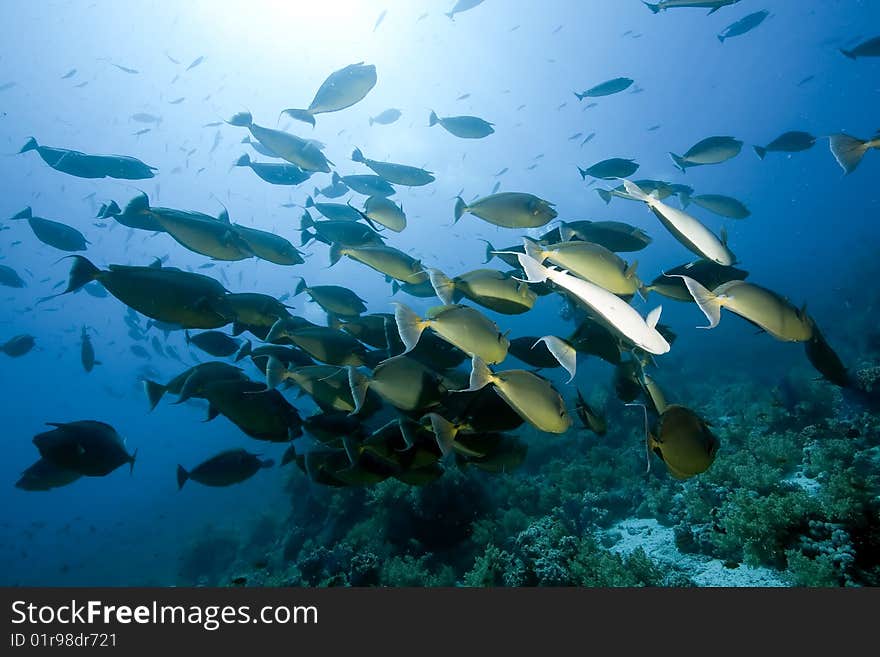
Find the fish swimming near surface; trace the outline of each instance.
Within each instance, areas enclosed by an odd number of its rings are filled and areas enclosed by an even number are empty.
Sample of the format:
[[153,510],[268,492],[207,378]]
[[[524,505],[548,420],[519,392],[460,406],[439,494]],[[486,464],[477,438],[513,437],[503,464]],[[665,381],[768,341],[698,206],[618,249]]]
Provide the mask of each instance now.
[[369,118],[369,125],[371,126],[375,124],[384,125],[388,125],[397,121],[402,115],[401,110],[394,108],[390,108],[381,112],[377,115]]
[[880,36],[877,36],[870,39],[859,44],[850,50],[840,49],[840,52],[848,58],[854,60],[861,57],[880,57]]
[[769,11],[765,10],[761,10],[747,15],[725,28],[717,37],[722,44],[727,39],[732,37],[744,35],[759,26],[769,15]]
[[231,449],[217,454],[188,471],[180,465],[177,466],[177,478],[179,491],[189,479],[206,486],[217,487],[222,487],[240,483],[250,478],[260,470],[274,466],[274,461],[270,459],[264,459],[243,449]]
[[92,155],[72,150],[43,146],[39,145],[35,138],[31,137],[20,150],[19,153],[35,150],[49,167],[58,171],[82,178],[112,178],[130,180],[140,180],[154,177],[156,169],[133,157],[113,155]]
[[[340,177],[335,171],[333,180],[339,182],[339,188],[343,190],[341,194],[335,196],[340,196],[351,191],[368,196],[387,197],[397,194],[395,188],[386,180],[380,176],[375,174],[358,174],[348,175]],[[316,190],[317,193],[322,193],[321,190]]]
[[235,126],[248,128],[252,135],[256,139],[264,146],[279,157],[307,171],[330,173],[330,163],[316,143],[283,131],[263,127],[253,122],[252,115],[248,112],[240,112],[229,119],[228,124]]
[[420,168],[412,166],[378,161],[365,158],[360,149],[355,148],[352,154],[352,160],[364,164],[371,169],[379,176],[390,183],[408,186],[422,186],[434,182],[435,178],[431,173]]
[[744,142],[729,136],[714,136],[702,140],[693,146],[681,156],[671,152],[669,154],[675,164],[683,173],[689,167],[722,163],[738,155]]
[[622,92],[628,88],[633,84],[634,80],[624,77],[618,77],[606,81],[596,85],[581,93],[574,92],[579,101],[587,97],[599,97],[606,96]]
[[[731,197],[717,194],[704,194],[693,196],[686,196],[688,203],[692,202],[720,216],[735,219],[744,219],[751,215],[750,210],[740,201]],[[686,208],[687,204],[683,203]]]
[[461,13],[474,8],[481,4],[485,0],[457,0],[451,11],[445,14],[449,18],[453,21],[456,14]]
[[362,217],[358,210],[349,204],[315,202],[311,196],[307,196],[304,208],[313,208],[329,220],[338,221],[350,221],[354,222],[359,221]]
[[859,165],[866,152],[871,149],[880,150],[880,133],[870,140],[863,140],[844,133],[839,133],[829,137],[829,143],[831,151],[836,160],[843,170],[845,175],[852,173]]
[[501,192],[467,203],[461,197],[457,197],[454,212],[454,222],[458,221],[465,213],[472,214],[488,222],[498,226],[510,228],[533,228],[543,226],[557,217],[557,213],[552,203],[528,193],[516,192]]
[[26,219],[37,238],[43,243],[58,249],[69,252],[85,251],[89,242],[77,229],[62,223],[55,221],[33,216],[31,208],[28,207],[10,218],[14,220]]
[[637,171],[639,166],[634,160],[621,158],[611,158],[596,163],[585,169],[577,168],[584,181],[587,176],[607,180],[612,180],[629,177]]
[[380,224],[393,231],[400,232],[406,228],[407,220],[402,206],[398,205],[389,199],[382,196],[371,196],[365,201],[363,213],[370,221]]
[[206,58],[203,56],[199,56],[191,62],[191,64],[184,70],[188,71],[200,65],[204,62]]
[[295,119],[309,123],[315,126],[315,114],[339,111],[347,108],[359,102],[370,92],[377,82],[376,69],[374,65],[365,65],[362,61],[343,68],[334,72],[323,82],[311,103],[307,109],[284,109],[281,114],[286,114]]
[[473,116],[464,116],[440,117],[432,110],[429,117],[429,127],[439,124],[451,134],[460,138],[473,139],[477,139],[486,137],[494,133],[493,124],[481,118]]
[[311,177],[311,173],[303,170],[295,165],[287,163],[266,163],[252,162],[248,154],[244,154],[236,161],[234,166],[251,168],[254,173],[263,180],[271,184],[278,185],[287,185],[289,186],[301,184]]
[[708,14],[712,14],[722,7],[729,6],[737,3],[741,0],[662,0],[656,3],[642,2],[655,14],[669,9],[678,8],[704,8],[709,9]]
[[328,198],[338,198],[349,192],[349,188],[342,180],[338,173],[334,171],[331,177],[331,184],[320,189],[316,187],[314,191],[314,196],[324,196]]
[[762,159],[766,156],[767,152],[785,152],[789,153],[798,152],[810,149],[815,144],[816,138],[812,135],[802,131],[791,131],[782,134],[765,146],[755,146],[753,147],[758,157]]

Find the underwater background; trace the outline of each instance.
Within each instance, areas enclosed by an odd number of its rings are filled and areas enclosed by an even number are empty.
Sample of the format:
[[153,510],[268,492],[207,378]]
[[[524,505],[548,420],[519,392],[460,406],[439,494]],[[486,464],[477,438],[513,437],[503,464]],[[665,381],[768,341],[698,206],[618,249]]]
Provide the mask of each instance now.
[[[289,2],[255,1],[244,8],[195,0],[191,2],[3,2],[0,60],[0,263],[17,271],[27,285],[1,289],[0,342],[27,333],[37,345],[20,358],[1,354],[0,581],[3,585],[329,585],[838,586],[880,584],[880,401],[872,386],[880,377],[879,153],[869,151],[857,170],[845,176],[829,149],[827,135],[844,132],[867,139],[879,129],[880,59],[840,54],[880,32],[880,5],[870,0],[804,1],[743,0],[707,15],[707,9],[673,8],[655,14],[638,1],[488,0],[448,19],[454,0]],[[324,172],[297,186],[270,185],[234,162],[243,154],[267,161],[240,140],[248,131],[221,122],[244,110],[270,128],[283,108],[305,106],[329,73],[360,61],[376,66],[377,84],[363,100],[345,110],[317,115],[315,128],[282,116],[279,127],[326,144],[326,155],[340,175],[369,172],[349,158],[355,146],[371,158],[408,163],[432,171],[437,181],[423,187],[396,187],[409,224],[400,234],[382,231],[389,244],[452,276],[483,266],[487,241],[501,248],[550,230],[497,227],[468,214],[452,223],[456,195],[469,201],[493,190],[529,192],[554,203],[560,220],[623,221],[645,230],[654,241],[643,251],[625,254],[645,281],[694,258],[641,203],[597,195],[618,181],[584,181],[577,170],[614,156],[638,161],[637,178],[659,179],[741,199],[752,213],[740,221],[689,207],[716,234],[723,227],[748,279],[804,305],[859,384],[859,395],[821,379],[799,345],[778,341],[729,312],[711,332],[697,306],[653,294],[632,301],[642,316],[662,303],[662,320],[678,337],[649,370],[669,400],[699,412],[721,444],[709,469],[685,481],[672,477],[656,455],[647,474],[643,410],[627,406],[615,395],[615,367],[596,357],[580,357],[574,382],[560,369],[542,369],[573,413],[578,391],[606,416],[608,432],[600,437],[577,422],[559,436],[523,424],[512,433],[529,447],[520,467],[499,473],[448,461],[442,477],[421,487],[392,478],[371,486],[329,487],[316,482],[294,464],[278,466],[287,445],[253,440],[222,416],[204,423],[207,404],[196,399],[176,407],[165,399],[150,413],[141,379],[165,381],[210,356],[187,344],[182,331],[144,331],[142,341],[132,339],[123,303],[79,292],[36,303],[63,290],[70,263],[13,217],[23,208],[78,228],[90,242],[84,255],[103,270],[108,264],[146,265],[167,255],[166,265],[209,274],[233,291],[292,296],[298,281],[347,286],[367,302],[368,313],[393,313],[392,301],[402,301],[421,314],[439,301],[393,292],[383,276],[346,257],[330,268],[326,244],[304,245],[305,263],[287,267],[251,258],[198,269],[210,261],[161,234],[135,231],[96,215],[104,202],[124,204],[143,191],[152,204],[217,214],[225,207],[234,222],[278,233],[296,245],[306,197],[331,182]],[[106,421],[137,451],[136,465],[48,491],[25,491],[14,484],[38,455],[31,440],[51,422]],[[34,152],[17,154],[29,137],[53,147],[132,156],[157,168],[155,177],[136,181],[77,178],[49,168]],[[234,487],[177,486],[175,470],[239,446],[277,463]],[[484,312],[511,336],[569,335],[576,325],[560,295],[551,294],[521,316]],[[722,164],[678,170],[669,157],[714,134],[743,140],[742,153]],[[476,115],[494,124],[494,135],[462,140],[427,122],[432,109],[441,116]],[[810,150],[757,157],[752,149],[794,129],[818,137]],[[618,75],[634,79],[633,88],[588,102],[572,95]],[[720,42],[717,35],[734,22],[762,9],[771,15],[752,31]],[[326,325],[325,313],[303,293],[286,300],[297,316]],[[88,327],[99,365],[87,373],[80,363],[82,326]],[[290,388],[284,395],[306,418],[316,405]],[[369,122],[386,108],[399,108],[403,116],[387,126]],[[182,363],[152,348],[152,336],[178,350]],[[495,369],[530,368],[512,357]],[[258,368],[241,361],[251,379],[262,380]],[[140,112],[161,120],[146,124],[130,118]]]

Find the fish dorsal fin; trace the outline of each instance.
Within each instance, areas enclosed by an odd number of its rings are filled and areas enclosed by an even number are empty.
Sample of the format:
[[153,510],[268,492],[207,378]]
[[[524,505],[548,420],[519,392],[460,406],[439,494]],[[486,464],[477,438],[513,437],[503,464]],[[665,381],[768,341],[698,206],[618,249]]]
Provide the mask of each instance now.
[[656,328],[658,322],[661,315],[662,309],[662,305],[656,307],[648,313],[645,320],[647,325],[652,328]]
[[148,267],[154,269],[161,269],[162,267],[162,259],[158,257],[157,256],[154,260]]

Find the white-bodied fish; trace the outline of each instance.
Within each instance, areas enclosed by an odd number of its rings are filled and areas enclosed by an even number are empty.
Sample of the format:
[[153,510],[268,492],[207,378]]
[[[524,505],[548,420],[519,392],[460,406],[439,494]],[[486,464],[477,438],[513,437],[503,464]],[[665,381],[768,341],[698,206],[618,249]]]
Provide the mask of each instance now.
[[637,185],[625,179],[623,183],[627,192],[633,199],[644,201],[667,229],[681,243],[695,254],[724,266],[729,266],[736,263],[736,258],[727,246],[724,239],[719,238],[694,217],[677,208],[667,205],[654,194],[648,195]]
[[614,294],[595,284],[576,277],[558,269],[545,267],[536,260],[524,254],[517,254],[519,262],[525,273],[527,282],[538,283],[550,280],[568,291],[592,309],[608,326],[617,331],[636,346],[650,353],[659,355],[669,352],[671,346],[656,328],[661,312],[662,306],[655,307],[644,320],[634,308]]

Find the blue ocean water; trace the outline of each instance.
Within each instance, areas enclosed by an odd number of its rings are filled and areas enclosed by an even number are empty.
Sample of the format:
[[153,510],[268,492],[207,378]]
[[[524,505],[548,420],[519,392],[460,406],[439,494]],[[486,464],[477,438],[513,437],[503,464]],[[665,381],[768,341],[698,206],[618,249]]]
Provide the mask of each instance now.
[[[221,583],[260,560],[247,551],[257,536],[276,573],[289,573],[276,557],[295,527],[301,494],[311,509],[332,499],[293,464],[259,471],[251,480],[223,489],[190,484],[177,491],[176,465],[192,466],[226,448],[242,447],[279,462],[286,445],[254,441],[222,416],[206,424],[204,403],[172,406],[167,397],[150,413],[142,389],[143,368],[162,383],[209,355],[187,347],[181,332],[170,333],[185,366],[140,341],[150,357],[139,358],[132,351],[125,305],[81,292],[36,304],[68,276],[66,254],[39,241],[24,221],[5,220],[29,205],[39,215],[78,228],[90,242],[84,255],[101,268],[111,264],[146,265],[156,258],[217,278],[231,291],[291,295],[301,275],[310,284],[345,285],[367,301],[368,312],[393,312],[392,301],[403,301],[421,313],[439,301],[392,293],[384,276],[346,258],[329,268],[327,247],[319,242],[304,246],[305,264],[285,267],[254,258],[197,269],[212,261],[187,250],[167,235],[131,230],[110,219],[95,220],[99,207],[113,199],[122,206],[141,191],[153,205],[218,214],[225,206],[234,222],[278,233],[295,244],[307,195],[331,181],[321,172],[293,188],[266,184],[246,168],[231,168],[242,153],[267,161],[241,142],[247,131],[221,122],[247,109],[258,123],[274,128],[281,110],[306,106],[328,74],[356,62],[376,65],[378,83],[359,104],[317,117],[315,127],[283,117],[279,126],[326,144],[325,153],[339,174],[370,173],[349,158],[354,147],[373,157],[432,170],[437,181],[425,187],[396,187],[409,224],[401,234],[384,233],[389,244],[452,276],[480,267],[488,240],[499,248],[517,244],[524,233],[537,237],[556,224],[532,231],[494,226],[468,214],[453,225],[453,207],[459,194],[467,201],[499,190],[528,192],[554,203],[560,220],[621,220],[643,229],[654,239],[645,251],[623,254],[647,282],[664,270],[694,259],[643,204],[616,198],[606,205],[595,189],[613,187],[617,182],[583,182],[577,170],[611,157],[634,158],[640,167],[634,176],[691,185],[696,193],[726,194],[747,203],[751,216],[742,220],[725,219],[693,205],[688,209],[717,234],[723,226],[748,279],[790,298],[798,308],[803,303],[845,363],[877,367],[877,263],[880,153],[868,151],[858,169],[844,177],[826,138],[842,131],[868,140],[877,130],[880,64],[875,56],[850,60],[839,51],[876,36],[880,5],[872,1],[784,2],[743,0],[707,15],[707,9],[671,8],[654,15],[640,2],[488,0],[449,19],[452,0],[250,2],[247,10],[193,0],[192,2],[6,4],[0,34],[0,263],[16,270],[28,284],[23,289],[3,288],[0,343],[17,334],[33,334],[35,350],[17,359],[1,355],[4,457],[0,463],[0,583],[18,585],[190,585],[199,581],[197,568],[182,568],[200,539],[238,541],[201,582]],[[739,440],[721,421],[762,403],[789,373],[815,396],[840,394],[829,382],[817,382],[801,346],[778,341],[724,311],[721,325],[711,331],[698,330],[706,322],[695,306],[651,295],[633,300],[642,315],[662,303],[662,319],[677,335],[670,354],[656,357],[656,375],[670,399],[699,410],[722,437],[720,457]],[[631,458],[614,464],[615,478],[636,482],[645,496],[698,484],[671,480],[655,458],[652,476],[645,477],[642,416],[614,399],[612,367],[596,358],[581,358],[575,385],[609,398],[609,437],[582,436],[582,429],[559,436],[521,430],[531,447],[522,471],[490,475],[470,468],[458,474],[492,488],[493,477],[531,479],[555,487],[552,473],[540,469],[543,462],[586,459],[594,445],[610,442]],[[26,492],[13,485],[38,455],[31,440],[47,423],[94,419],[111,424],[139,452],[133,472],[126,467],[47,492]],[[16,154],[30,136],[40,144],[98,154],[131,155],[159,169],[152,179],[91,180],[56,172],[33,152]],[[541,296],[532,311],[516,316],[485,311],[510,335],[569,335],[574,325],[560,315],[560,295]],[[667,153],[679,152],[712,135],[732,135],[745,143],[740,154],[721,164],[678,171]],[[843,407],[819,420],[793,414],[786,432],[814,425],[825,431],[859,416],[859,454],[877,448],[876,409]],[[463,140],[427,122],[432,109],[441,116],[476,115],[494,124],[495,133],[483,139]],[[791,129],[817,136],[816,145],[802,153],[770,153],[761,161],[752,150]],[[572,93],[621,75],[636,81],[626,92],[580,102]],[[754,30],[722,42],[716,36],[746,14],[764,9],[771,15]],[[471,570],[483,547],[464,538],[452,583]],[[86,373],[80,363],[80,333],[84,325],[102,364]],[[288,300],[294,313],[322,325],[327,317],[303,295]],[[568,407],[574,409],[575,384],[555,370],[541,373],[556,385]],[[389,125],[370,125],[368,118],[398,107],[402,118]],[[310,535],[311,547],[332,551],[340,536]],[[284,394],[306,416],[315,409],[292,389]],[[382,559],[432,552],[425,541]],[[302,555],[289,574],[279,574],[277,582],[302,580]],[[345,490],[334,494],[336,513],[344,514]],[[525,509],[522,514],[536,521],[551,510]],[[449,503],[458,508],[473,501],[453,493]],[[143,112],[160,118],[155,124],[130,118]],[[806,529],[789,531],[791,550]],[[359,207],[365,198],[355,193],[343,197]],[[524,367],[511,357],[499,369]],[[789,563],[760,564],[784,572]],[[248,375],[260,381],[260,372],[248,364]],[[496,547],[517,538],[496,536]],[[431,483],[418,494],[431,500]]]

